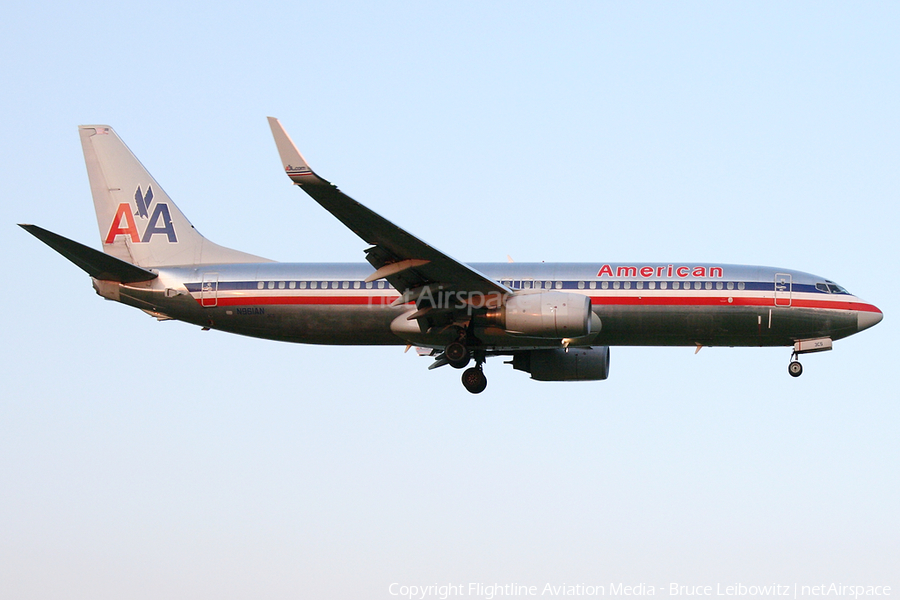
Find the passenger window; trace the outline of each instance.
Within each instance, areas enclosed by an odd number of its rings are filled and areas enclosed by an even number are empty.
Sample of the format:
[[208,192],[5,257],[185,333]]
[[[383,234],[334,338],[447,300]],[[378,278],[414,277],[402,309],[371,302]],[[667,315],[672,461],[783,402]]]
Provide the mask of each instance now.
[[712,282],[706,282],[705,285],[705,289],[707,290],[711,290],[712,288]]
[[295,281],[291,281],[289,284],[289,289],[295,289],[296,287],[296,283]]
[[579,281],[577,285],[578,289],[584,289],[584,281]]
[[613,284],[613,289],[619,289],[621,284],[620,283],[619,281],[614,281]]
[[727,289],[729,290],[733,290],[734,288],[734,282],[727,282]]
[[311,281],[310,284],[310,289],[317,289],[318,283],[317,281]]
[[738,289],[740,290],[744,290],[745,288],[745,283],[743,282],[739,282],[738,285]]
[[630,281],[626,281],[625,283],[624,281],[624,289],[631,289],[631,287],[632,283]]
[[283,281],[278,283],[278,288],[281,289],[285,289],[286,284]]
[[650,290],[656,289],[656,282],[652,281],[648,282],[648,289],[652,289]]
[[356,280],[353,284],[353,288],[356,289],[360,289],[361,285],[361,282],[357,281]]
[[672,289],[680,289],[680,282],[676,281],[672,282]]
[[667,289],[668,287],[668,282],[664,281],[660,282],[660,289],[663,290]]
[[636,288],[639,289],[643,289],[644,287],[644,282],[642,281],[638,281],[636,284]]
[[266,284],[262,281],[261,281],[257,283],[257,288],[261,290],[264,289],[265,285]]
[[299,284],[299,288],[302,289],[306,289],[307,287],[307,282],[305,281],[301,281]]
[[591,281],[589,285],[590,289],[596,289],[596,283],[595,281]]
[[350,282],[348,281],[344,281],[342,284],[342,289],[349,289],[350,285]]
[[609,285],[609,282],[605,281],[604,281],[602,282],[601,283],[601,289],[605,289],[604,290],[608,289]]
[[378,284],[378,289],[384,289],[385,285],[385,282],[383,281],[379,281]]
[[563,285],[562,281],[559,281],[555,282],[555,287],[556,289],[560,289],[564,286]]
[[273,281],[269,281],[267,284],[267,288],[270,289],[274,289],[275,285],[275,282]]
[[723,282],[716,282],[716,289],[718,290],[722,290],[724,286]]

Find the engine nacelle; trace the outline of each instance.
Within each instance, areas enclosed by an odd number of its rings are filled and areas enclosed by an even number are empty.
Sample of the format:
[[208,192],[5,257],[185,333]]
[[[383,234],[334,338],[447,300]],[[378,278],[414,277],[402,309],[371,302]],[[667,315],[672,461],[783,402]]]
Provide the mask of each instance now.
[[514,369],[530,373],[532,379],[543,381],[575,381],[606,380],[609,374],[610,355],[609,346],[600,347],[538,350],[519,352],[514,355],[512,363]]
[[508,332],[532,336],[550,338],[575,338],[585,336],[591,333],[591,302],[588,297],[580,294],[557,292],[517,295],[509,298],[501,308],[487,314],[487,320],[496,323]]

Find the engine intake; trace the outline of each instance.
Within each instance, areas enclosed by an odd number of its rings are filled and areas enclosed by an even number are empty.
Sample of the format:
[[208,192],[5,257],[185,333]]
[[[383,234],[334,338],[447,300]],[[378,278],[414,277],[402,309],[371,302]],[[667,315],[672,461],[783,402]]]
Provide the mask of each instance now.
[[490,312],[486,316],[489,321],[497,324],[508,332],[538,337],[555,338],[576,338],[591,334],[591,302],[588,297],[580,294],[557,292],[546,292],[537,294],[524,294],[510,297],[500,309]]
[[515,353],[512,364],[514,369],[530,373],[532,379],[543,381],[577,381],[606,380],[609,374],[610,350],[606,345],[601,347],[538,350]]

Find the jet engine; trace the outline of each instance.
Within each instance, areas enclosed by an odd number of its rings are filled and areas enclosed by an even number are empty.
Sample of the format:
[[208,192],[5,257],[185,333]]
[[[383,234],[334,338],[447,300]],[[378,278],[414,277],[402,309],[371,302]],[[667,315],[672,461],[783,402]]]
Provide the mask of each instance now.
[[584,295],[560,292],[545,292],[546,293],[516,295],[508,298],[505,304],[497,310],[489,312],[486,316],[488,321],[496,324],[511,333],[550,338],[575,338],[585,336],[591,333],[591,300]]
[[552,349],[527,351],[514,354],[512,364],[514,369],[530,373],[532,379],[543,381],[575,381],[606,380],[609,374],[610,351],[608,345],[589,348]]

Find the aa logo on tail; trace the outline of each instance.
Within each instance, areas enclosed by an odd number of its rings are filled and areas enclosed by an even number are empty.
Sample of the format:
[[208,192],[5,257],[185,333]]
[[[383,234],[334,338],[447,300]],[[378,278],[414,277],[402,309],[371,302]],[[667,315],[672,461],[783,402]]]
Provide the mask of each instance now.
[[[140,186],[138,186],[134,197],[137,210],[132,214],[132,206],[128,203],[119,204],[105,240],[106,244],[112,244],[118,235],[126,235],[130,237],[132,243],[149,243],[154,234],[165,234],[169,243],[177,243],[177,238],[167,203],[157,202],[150,213],[153,196],[152,188],[148,186],[147,193],[143,194]],[[147,221],[142,235],[139,231],[134,216]]]

